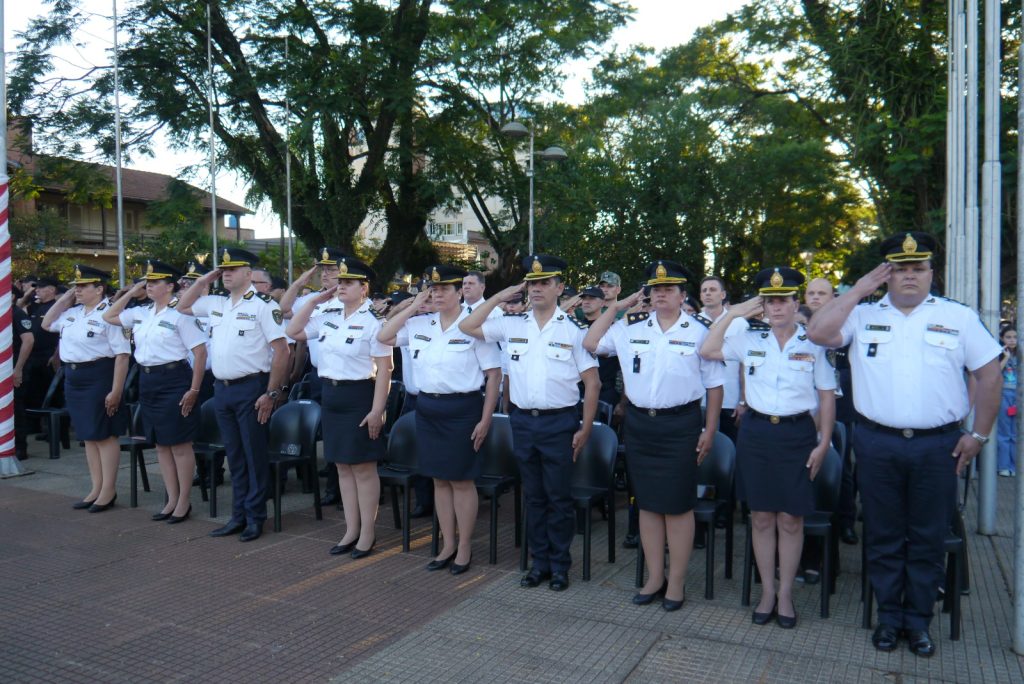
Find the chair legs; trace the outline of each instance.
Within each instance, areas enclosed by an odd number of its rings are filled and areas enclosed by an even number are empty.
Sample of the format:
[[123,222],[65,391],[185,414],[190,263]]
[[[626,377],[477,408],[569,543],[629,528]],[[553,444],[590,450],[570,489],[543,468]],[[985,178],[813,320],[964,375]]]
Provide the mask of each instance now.
[[707,525],[707,537],[705,553],[706,566],[705,599],[709,600],[713,600],[714,596],[714,580],[716,532],[715,534],[714,515],[711,520]]
[[411,493],[412,487],[408,481],[402,486],[403,492],[403,502],[404,506],[402,510],[402,547],[403,553],[409,552],[410,546],[410,526],[411,504]]
[[132,446],[129,451],[130,457],[131,484],[130,507],[135,508],[138,504],[137,490],[138,482],[137,475],[141,478],[144,491],[149,492],[151,491],[148,475],[145,465],[143,450],[137,446]]
[[582,577],[583,581],[589,581],[591,574],[591,541],[592,523],[589,502],[585,509],[584,526],[583,555],[583,568]]
[[751,591],[753,568],[752,527],[752,523],[748,516],[746,523],[746,538],[744,554],[743,574],[741,594],[741,606],[750,606],[751,600]]
[[[489,557],[489,563],[494,566],[497,561],[497,536],[498,498],[498,493],[493,491],[490,502],[490,522]],[[517,529],[519,526],[518,519],[517,521]]]
[[431,555],[436,558],[439,553],[439,539],[440,535],[439,528],[439,521],[437,515],[436,506],[432,516],[431,547]]
[[644,582],[645,568],[645,556],[643,550],[642,544],[638,543],[637,546],[636,567],[635,578],[635,587],[639,588],[643,586]]
[[833,588],[833,573],[832,550],[833,546],[832,531],[831,527],[826,533],[824,537],[824,547],[822,571],[822,575],[820,579],[821,593],[821,599],[820,616],[827,619],[830,615],[830,598]]
[[525,572],[527,570],[528,562],[528,542],[525,530],[527,525],[526,516],[527,514],[525,506],[520,506],[521,510],[520,518],[522,519],[521,526],[524,531],[520,548],[520,570]]
[[607,497],[608,515],[608,537],[607,541],[608,545],[608,563],[614,563],[616,554],[615,531],[615,493],[614,486],[609,489]]

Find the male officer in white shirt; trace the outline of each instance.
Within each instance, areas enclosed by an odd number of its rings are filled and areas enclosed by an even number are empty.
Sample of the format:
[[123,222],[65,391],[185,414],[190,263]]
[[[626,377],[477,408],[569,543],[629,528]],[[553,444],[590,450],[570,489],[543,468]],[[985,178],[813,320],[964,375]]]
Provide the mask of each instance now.
[[[992,429],[1000,401],[999,346],[974,312],[962,304],[930,294],[935,238],[922,232],[908,232],[884,240],[881,251],[886,261],[858,281],[850,290],[822,307],[812,318],[807,333],[815,343],[834,348],[849,345],[855,407],[862,417],[853,433],[863,511],[867,570],[879,605],[879,624],[871,639],[878,650],[893,651],[904,629],[912,653],[929,658],[936,650],[928,632],[937,588],[943,584],[944,542],[956,509],[957,476],[979,452]],[[960,427],[970,410],[964,368],[976,381],[973,425]],[[878,303],[857,304],[885,283],[889,291]]]

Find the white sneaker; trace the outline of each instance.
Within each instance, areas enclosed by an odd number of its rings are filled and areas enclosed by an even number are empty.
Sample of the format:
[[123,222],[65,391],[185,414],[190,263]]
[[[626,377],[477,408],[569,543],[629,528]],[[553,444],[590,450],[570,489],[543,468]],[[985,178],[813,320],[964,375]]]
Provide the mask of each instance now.
[[1008,469],[998,470],[998,475],[1001,477],[1010,477],[1012,476],[1011,471],[1007,470]]

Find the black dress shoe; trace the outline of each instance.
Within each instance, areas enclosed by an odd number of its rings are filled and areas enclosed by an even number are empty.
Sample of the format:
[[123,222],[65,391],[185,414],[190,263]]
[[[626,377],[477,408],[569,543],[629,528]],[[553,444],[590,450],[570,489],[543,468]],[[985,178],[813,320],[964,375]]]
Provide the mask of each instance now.
[[166,520],[172,516],[172,512],[163,513],[163,512],[152,514],[151,519],[153,521],[162,521]]
[[364,550],[360,549],[357,547],[353,549],[350,555],[352,559],[360,559],[369,556],[372,552],[375,546],[376,540],[371,543],[370,547]]
[[76,510],[82,510],[89,509],[95,502],[95,500],[83,500],[73,504],[72,508]]
[[321,499],[321,506],[328,506],[338,504],[340,501],[340,495],[335,492],[327,492]]
[[850,545],[856,545],[859,540],[855,530],[851,527],[845,527],[841,529],[840,540],[844,543]]
[[776,621],[779,627],[786,629],[794,629],[797,623],[797,617],[795,611],[793,616],[785,616],[776,612]]
[[170,515],[167,521],[167,524],[177,524],[187,520],[191,512],[192,508],[190,503],[189,507],[183,516],[178,516]]
[[103,512],[110,509],[110,508],[114,507],[117,497],[116,493],[114,496],[108,503],[104,504],[93,503],[87,510],[91,513]]
[[549,588],[553,591],[563,591],[568,588],[569,582],[566,571],[552,571],[549,583]]
[[667,612],[673,612],[681,609],[685,601],[685,595],[679,600],[674,600],[666,598],[663,598],[662,605],[663,610]]
[[624,537],[623,544],[623,548],[632,549],[637,548],[638,544],[638,536],[635,534],[628,534]]
[[437,571],[445,568],[452,562],[455,557],[456,553],[454,552],[445,559],[435,559],[429,562],[426,568],[429,571]]
[[459,575],[464,573],[470,569],[471,563],[471,559],[464,564],[459,564],[453,562],[450,568],[450,573],[453,575]]
[[927,630],[909,630],[907,635],[910,651],[920,657],[931,657],[935,652],[935,647]]
[[534,588],[540,585],[542,582],[550,579],[553,574],[549,571],[542,571],[536,568],[534,568],[520,580],[520,586],[526,588]]
[[663,595],[667,589],[667,580],[662,586],[662,587],[653,593],[648,594],[640,593],[635,594],[632,599],[632,603],[635,605],[642,606],[648,605],[654,601],[659,595]]
[[899,633],[896,627],[884,624],[879,624],[874,631],[872,637],[872,642],[875,648],[880,651],[887,652],[893,651],[897,647],[898,643]]
[[358,540],[354,540],[347,543],[338,543],[330,549],[330,555],[342,555],[350,552],[355,546]]
[[761,626],[765,625],[773,619],[775,618],[776,614],[777,603],[775,604],[770,612],[765,613],[761,612],[753,611],[752,616],[752,623]]
[[820,583],[821,579],[820,572],[816,570],[805,570],[803,574],[804,583],[808,585],[816,585]]
[[240,535],[239,540],[241,542],[249,542],[258,539],[262,533],[262,523],[252,523],[247,525]]
[[238,534],[247,528],[243,522],[230,522],[225,525],[210,532],[207,536],[214,537],[223,537]]
[[419,504],[415,505],[410,514],[412,518],[419,518],[428,517],[433,514],[433,508],[430,506],[426,506]]

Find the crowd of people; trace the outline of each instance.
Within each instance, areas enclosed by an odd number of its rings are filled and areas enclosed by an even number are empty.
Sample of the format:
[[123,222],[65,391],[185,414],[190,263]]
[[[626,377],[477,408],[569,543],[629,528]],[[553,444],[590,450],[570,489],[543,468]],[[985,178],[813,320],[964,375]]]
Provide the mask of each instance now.
[[943,584],[943,542],[956,510],[957,478],[986,443],[998,419],[999,474],[1015,475],[1016,331],[1005,328],[998,343],[969,308],[932,292],[934,237],[911,231],[883,241],[880,264],[838,297],[826,278],[811,279],[785,265],[765,267],[754,278],[755,296],[732,305],[720,277],[696,277],[677,261],[654,260],[636,291],[623,294],[620,276],[607,271],[576,293],[565,283],[566,262],[550,254],[529,255],[522,261],[523,280],[484,299],[485,275],[448,264],[434,264],[412,291],[370,295],[376,275],[368,264],[335,248],[324,247],[315,265],[290,284],[275,280],[245,249],[224,248],[213,271],[194,260],[181,269],[151,258],[138,282],[108,298],[109,273],[80,264],[66,293],[53,279],[34,279],[14,317],[20,340],[15,371],[23,402],[48,384],[55,354],[63,366],[65,398],[76,436],[85,443],[92,487],[74,506],[97,514],[115,505],[119,437],[128,427],[123,394],[130,353],[140,368],[138,394],[144,435],[155,443],[168,500],[152,519],[177,525],[190,514],[189,491],[195,477],[218,477],[218,471],[194,474],[198,405],[211,396],[224,444],[233,492],[231,519],[209,535],[251,541],[262,536],[269,485],[267,425],[272,413],[302,378],[322,410],[323,457],[329,465],[327,501],[343,504],[344,535],[328,552],[360,559],[373,553],[388,398],[393,376],[405,383],[405,411],[415,410],[419,511],[436,511],[443,544],[425,569],[461,574],[471,567],[481,449],[496,411],[508,413],[527,512],[525,533],[533,561],[520,586],[568,589],[576,520],[570,486],[574,462],[588,441],[601,401],[608,405],[625,447],[628,485],[636,504],[636,528],[650,571],[631,603],[678,611],[685,603],[685,576],[695,541],[696,472],[720,432],[736,444],[735,499],[749,509],[753,550],[762,590],[751,621],[791,629],[798,624],[793,597],[795,581],[816,582],[820,554],[804,543],[803,519],[814,510],[814,481],[830,449],[837,421],[845,426],[842,497],[837,517],[842,541],[856,544],[857,495],[861,501],[866,568],[878,603],[879,623],[871,638],[877,650],[893,650],[903,638],[913,653],[927,658],[936,650],[929,633],[937,588]]

